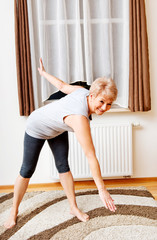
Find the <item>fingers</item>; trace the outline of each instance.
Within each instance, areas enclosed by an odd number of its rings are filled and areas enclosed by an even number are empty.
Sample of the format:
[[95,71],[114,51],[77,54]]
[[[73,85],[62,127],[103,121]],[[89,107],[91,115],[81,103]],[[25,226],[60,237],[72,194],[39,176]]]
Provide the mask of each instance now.
[[106,209],[110,209],[108,210],[115,212],[116,210],[116,206],[114,205],[114,201],[111,197],[109,193],[106,191],[101,191],[103,192],[99,192],[100,196],[100,197],[106,208]]
[[114,204],[112,199],[108,200],[105,200],[104,203],[105,207],[111,211],[115,212],[116,208]]
[[38,67],[38,72],[39,70],[40,75],[42,75],[42,71],[45,71],[43,64],[42,58],[39,58],[39,61],[40,67]]
[[42,58],[39,59],[40,67],[41,69],[43,65],[42,61]]
[[103,202],[106,209],[110,208],[109,207],[107,201],[104,200]]
[[115,212],[116,208],[115,203],[114,205],[114,200],[110,197],[108,204],[110,210]]
[[110,201],[109,200],[108,205],[109,210],[115,212],[116,208],[113,202],[114,201]]

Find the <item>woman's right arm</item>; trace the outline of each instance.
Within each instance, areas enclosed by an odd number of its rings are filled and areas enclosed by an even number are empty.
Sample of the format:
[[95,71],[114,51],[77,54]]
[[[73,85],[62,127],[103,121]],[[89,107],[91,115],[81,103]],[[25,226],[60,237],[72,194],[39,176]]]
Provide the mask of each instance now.
[[58,78],[46,72],[41,58],[40,59],[40,68],[39,66],[38,70],[41,76],[43,76],[45,78],[53,85],[59,90],[66,94],[68,94],[74,91],[79,88],[81,88],[80,86],[76,86],[70,85],[64,82]]
[[97,158],[95,153],[95,149],[93,143],[91,135],[90,126],[88,121],[86,117],[85,116],[77,115],[68,115],[64,120],[66,124],[73,128],[73,129],[80,144],[81,145],[88,160],[89,166],[94,180],[99,192],[99,195],[106,208],[109,208],[109,210],[114,211],[116,210],[113,200],[107,190],[104,184],[101,174],[100,166]]

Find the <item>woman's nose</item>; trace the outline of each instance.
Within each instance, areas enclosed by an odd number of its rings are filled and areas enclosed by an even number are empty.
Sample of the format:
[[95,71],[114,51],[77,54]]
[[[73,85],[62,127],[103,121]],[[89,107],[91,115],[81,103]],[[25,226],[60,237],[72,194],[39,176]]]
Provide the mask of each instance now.
[[103,109],[105,111],[107,106],[105,102],[102,107],[102,111]]

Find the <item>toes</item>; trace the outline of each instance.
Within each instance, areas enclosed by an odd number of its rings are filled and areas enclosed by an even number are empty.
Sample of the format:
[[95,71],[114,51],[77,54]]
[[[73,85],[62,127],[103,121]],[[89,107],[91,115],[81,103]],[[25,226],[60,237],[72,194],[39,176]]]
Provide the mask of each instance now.
[[81,221],[85,222],[89,220],[89,216],[85,213],[82,212],[78,209],[73,210],[75,209],[72,210],[72,208],[70,213],[75,216]]
[[85,222],[87,222],[89,220],[89,216],[88,215],[84,215],[82,220]]
[[16,225],[16,224],[17,223],[13,222],[9,224],[7,223],[5,223],[4,226],[6,229],[10,229]]
[[89,217],[86,213],[85,215],[85,219],[88,220],[89,220]]

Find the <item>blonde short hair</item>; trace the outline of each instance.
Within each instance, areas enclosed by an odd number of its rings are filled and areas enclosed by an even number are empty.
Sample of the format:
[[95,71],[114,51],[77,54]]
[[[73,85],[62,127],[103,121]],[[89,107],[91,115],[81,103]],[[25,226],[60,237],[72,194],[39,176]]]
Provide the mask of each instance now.
[[118,91],[115,83],[111,78],[101,77],[102,78],[97,78],[92,84],[90,88],[90,94],[92,94],[96,97],[100,94],[104,95],[106,97],[112,101],[112,102],[116,100]]

